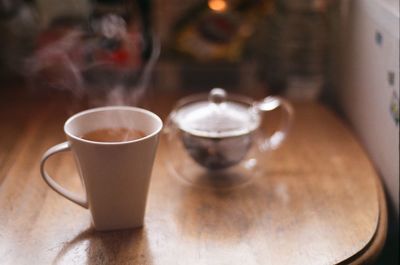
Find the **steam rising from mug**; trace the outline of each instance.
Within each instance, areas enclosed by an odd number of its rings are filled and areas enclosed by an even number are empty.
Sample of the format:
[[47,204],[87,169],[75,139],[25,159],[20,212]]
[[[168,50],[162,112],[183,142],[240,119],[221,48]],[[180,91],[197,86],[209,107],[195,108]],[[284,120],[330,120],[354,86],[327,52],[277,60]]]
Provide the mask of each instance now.
[[[90,24],[93,32],[85,31],[78,27],[68,27],[64,25],[58,26],[39,36],[38,41],[39,47],[31,58],[27,59],[25,74],[35,87],[45,86],[60,90],[70,91],[76,99],[88,98],[90,105],[136,105],[144,95],[150,79],[152,71],[160,53],[160,46],[158,41],[153,35],[151,43],[146,43],[136,26],[127,26],[124,20],[116,15],[108,15]],[[147,44],[152,47],[149,57],[141,61],[144,48]]]

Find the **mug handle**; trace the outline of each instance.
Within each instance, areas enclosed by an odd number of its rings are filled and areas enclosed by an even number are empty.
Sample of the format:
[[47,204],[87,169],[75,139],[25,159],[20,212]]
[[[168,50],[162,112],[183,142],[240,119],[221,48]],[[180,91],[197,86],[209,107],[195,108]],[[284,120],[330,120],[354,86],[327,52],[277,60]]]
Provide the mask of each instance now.
[[54,154],[71,150],[70,147],[69,142],[64,142],[59,144],[58,144],[48,149],[43,156],[41,160],[40,169],[41,174],[44,180],[51,188],[62,196],[71,201],[87,209],[88,209],[88,204],[87,199],[83,198],[82,198],[76,194],[66,189],[60,185],[46,172],[45,168],[45,164],[49,157],[50,158]]
[[264,138],[261,144],[261,148],[263,151],[268,150],[274,150],[278,148],[285,139],[292,124],[294,115],[294,111],[292,105],[286,100],[281,97],[275,96],[268,96],[262,100],[255,103],[254,108],[259,112],[266,112],[274,110],[281,107],[284,112],[284,116],[278,129],[269,137]]

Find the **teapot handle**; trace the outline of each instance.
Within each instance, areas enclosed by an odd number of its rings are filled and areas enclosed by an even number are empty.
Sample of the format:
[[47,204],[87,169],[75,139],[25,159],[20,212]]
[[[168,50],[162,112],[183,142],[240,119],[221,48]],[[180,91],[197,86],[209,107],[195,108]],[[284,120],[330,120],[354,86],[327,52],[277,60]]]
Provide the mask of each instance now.
[[265,151],[266,150],[273,150],[278,148],[285,139],[292,124],[294,116],[294,111],[292,105],[286,100],[280,97],[276,96],[268,96],[262,100],[254,103],[253,108],[261,114],[267,112],[274,110],[280,107],[282,108],[284,115],[279,126],[275,132],[270,136],[263,139],[260,146],[261,150]]

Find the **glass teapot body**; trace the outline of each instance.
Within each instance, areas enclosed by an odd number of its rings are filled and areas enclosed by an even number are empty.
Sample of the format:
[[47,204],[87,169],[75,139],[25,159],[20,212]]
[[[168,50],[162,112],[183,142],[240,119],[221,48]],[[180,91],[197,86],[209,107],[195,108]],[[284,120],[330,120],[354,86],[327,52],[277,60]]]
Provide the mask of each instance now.
[[[245,96],[230,94],[220,88],[213,88],[209,94],[199,94],[187,97],[179,101],[167,119],[165,131],[168,147],[173,155],[168,158],[168,163],[174,171],[181,175],[183,171],[188,175],[194,175],[188,171],[195,171],[207,176],[229,172],[237,174],[243,166],[248,170],[254,170],[257,164],[259,156],[266,151],[277,148],[285,138],[290,126],[293,114],[292,106],[285,100],[278,97],[267,97],[260,101],[255,101]],[[277,131],[270,135],[263,131],[264,116],[265,112],[275,109],[281,107],[285,114]]]

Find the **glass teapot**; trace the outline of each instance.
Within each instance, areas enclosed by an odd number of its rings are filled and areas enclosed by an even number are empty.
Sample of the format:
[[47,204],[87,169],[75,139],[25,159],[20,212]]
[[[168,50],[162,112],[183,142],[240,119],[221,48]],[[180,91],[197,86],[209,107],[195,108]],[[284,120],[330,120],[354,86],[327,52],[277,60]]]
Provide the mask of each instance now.
[[[262,169],[258,160],[267,151],[276,149],[285,139],[293,119],[293,110],[289,102],[279,97],[273,96],[267,97],[260,101],[256,101],[244,96],[229,94],[222,88],[214,88],[208,94],[199,94],[187,97],[179,101],[167,119],[165,130],[168,150],[172,152],[167,161],[168,168],[176,175],[192,184],[213,187],[230,187],[247,182],[259,173]],[[284,112],[280,125],[276,131],[269,135],[262,129],[265,122],[262,114],[280,107]]]

